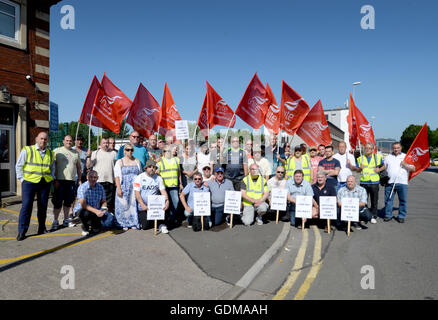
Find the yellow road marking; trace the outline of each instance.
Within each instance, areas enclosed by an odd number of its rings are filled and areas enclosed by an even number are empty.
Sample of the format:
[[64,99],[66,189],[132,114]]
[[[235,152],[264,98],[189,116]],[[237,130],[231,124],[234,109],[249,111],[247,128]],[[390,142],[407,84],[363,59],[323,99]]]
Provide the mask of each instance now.
[[[10,213],[12,213],[18,215],[21,213],[13,210],[12,210],[4,208],[1,208],[0,211],[4,211]],[[32,216],[31,215],[31,219],[38,222],[38,219]],[[46,220],[46,224],[50,224],[52,223],[48,220]]]
[[285,283],[282,287],[276,294],[273,298],[273,300],[283,300],[291,289],[296,281],[301,272],[301,269],[303,265],[304,261],[305,254],[308,242],[308,233],[306,229],[304,229],[302,242],[299,250],[293,267],[288,278]]
[[[78,235],[82,235],[82,233],[61,233],[59,234],[44,234],[40,235],[30,236],[27,238],[38,238],[53,237],[70,236]],[[16,239],[16,237],[0,237],[0,240],[11,240]]]
[[[2,227],[6,225],[18,225],[18,222],[11,222],[5,221],[1,221],[0,223],[3,223]],[[31,222],[30,225],[38,225],[38,223],[36,222]]]
[[104,234],[90,238],[71,244],[67,244],[46,250],[41,251],[26,255],[14,258],[12,258],[0,259],[0,265],[15,262],[35,256],[48,253],[57,251],[63,249],[90,242],[104,238],[118,233],[113,231],[112,231],[110,232],[105,232]]
[[321,237],[319,231],[317,227],[313,225],[312,227],[315,235],[315,243],[313,259],[312,263],[312,267],[307,276],[305,280],[293,300],[303,300],[309,289],[311,285],[315,279],[322,265],[321,254],[321,249],[322,245]]

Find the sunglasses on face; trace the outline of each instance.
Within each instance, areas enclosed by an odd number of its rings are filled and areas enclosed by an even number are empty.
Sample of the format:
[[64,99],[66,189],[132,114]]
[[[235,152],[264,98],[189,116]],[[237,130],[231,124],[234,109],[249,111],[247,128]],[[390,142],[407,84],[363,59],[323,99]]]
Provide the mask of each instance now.
[[277,173],[284,174],[284,171],[277,171]]
[[221,172],[216,172],[217,175],[223,175],[225,173]]
[[133,138],[139,138],[139,136],[130,136]]
[[132,149],[125,149],[125,151],[132,152],[134,150]]
[[205,168],[202,170],[212,170],[209,168]]
[[200,178],[194,178],[196,179],[192,179],[195,181],[203,180]]

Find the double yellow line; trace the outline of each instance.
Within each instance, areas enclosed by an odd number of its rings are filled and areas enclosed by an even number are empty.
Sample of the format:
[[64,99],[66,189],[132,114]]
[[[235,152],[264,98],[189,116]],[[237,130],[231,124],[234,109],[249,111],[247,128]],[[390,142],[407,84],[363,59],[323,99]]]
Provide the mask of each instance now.
[[[305,279],[303,283],[296,294],[293,299],[296,300],[302,300],[306,295],[311,285],[315,279],[322,265],[321,254],[322,242],[321,237],[319,231],[317,227],[313,225],[312,228],[315,235],[315,240],[314,251],[313,255],[312,266]],[[301,273],[304,262],[304,259],[308,243],[308,233],[306,229],[304,229],[302,242],[300,247],[293,267],[285,283],[276,294],[273,298],[273,300],[281,300],[285,299],[287,295],[290,291],[296,282],[298,278]]]

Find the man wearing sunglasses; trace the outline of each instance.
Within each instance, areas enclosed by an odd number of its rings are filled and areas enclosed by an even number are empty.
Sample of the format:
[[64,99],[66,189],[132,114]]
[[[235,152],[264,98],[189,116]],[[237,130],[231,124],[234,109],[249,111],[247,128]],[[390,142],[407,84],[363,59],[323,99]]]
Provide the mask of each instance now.
[[[134,131],[130,134],[129,139],[130,143],[135,146],[134,147],[133,157],[138,158],[141,163],[141,168],[144,168],[149,157],[147,149],[140,143],[140,134],[136,131]],[[119,150],[117,154],[117,158],[116,160],[122,159],[124,156],[124,146],[122,146]]]
[[218,167],[215,171],[215,179],[212,181],[208,181],[208,186],[210,190],[211,194],[211,214],[212,214],[211,218],[215,225],[219,225],[223,222],[223,218],[225,201],[225,195],[226,191],[235,191],[232,183],[229,179],[225,179],[224,170],[222,167]]
[[[272,178],[268,180],[267,184],[270,195],[271,196],[273,188],[285,189],[287,180],[285,178],[285,168],[282,166],[278,166],[275,172],[275,174]],[[285,212],[279,212],[282,216],[281,221],[288,222],[290,219],[288,210]]]
[[[180,200],[183,205],[185,210],[184,215],[186,216],[186,220],[181,224],[185,227],[190,227],[193,218],[194,206],[194,192],[210,192],[209,187],[203,184],[202,175],[198,172],[193,175],[193,182],[189,183],[183,190],[180,194]],[[188,197],[186,202],[186,196]]]

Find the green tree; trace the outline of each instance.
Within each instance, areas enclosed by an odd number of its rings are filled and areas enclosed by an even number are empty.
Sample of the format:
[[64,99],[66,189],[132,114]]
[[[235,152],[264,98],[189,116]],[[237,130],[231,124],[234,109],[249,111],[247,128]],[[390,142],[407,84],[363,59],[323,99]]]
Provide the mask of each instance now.
[[[414,125],[412,124],[404,130],[400,139],[400,142],[402,146],[402,150],[403,152],[407,152],[418,134],[422,127],[422,125]],[[431,131],[429,127],[430,126],[427,126],[428,132],[428,137],[429,145],[431,145]]]
[[[79,128],[78,135],[82,136],[84,139],[84,145],[87,149],[88,147],[89,126],[82,123],[79,123],[75,121],[72,121],[68,123],[68,131],[67,129],[68,134],[72,136],[74,140],[76,137],[76,133],[78,124],[79,124]],[[92,148],[94,151],[96,148],[96,141],[95,136],[93,132],[93,130],[90,132],[92,144]],[[61,139],[63,139],[64,135],[64,123],[60,123],[59,126],[59,130],[61,133]],[[94,142],[94,150],[93,148],[93,141]]]
[[[111,137],[117,139],[124,139],[129,138],[129,136],[132,131],[132,127],[128,124],[127,125],[126,122],[125,118],[122,122],[122,123],[119,134],[117,134],[112,131],[105,129],[103,129],[103,131],[102,136],[105,138],[109,138]],[[126,126],[126,128],[125,129],[125,124]]]

